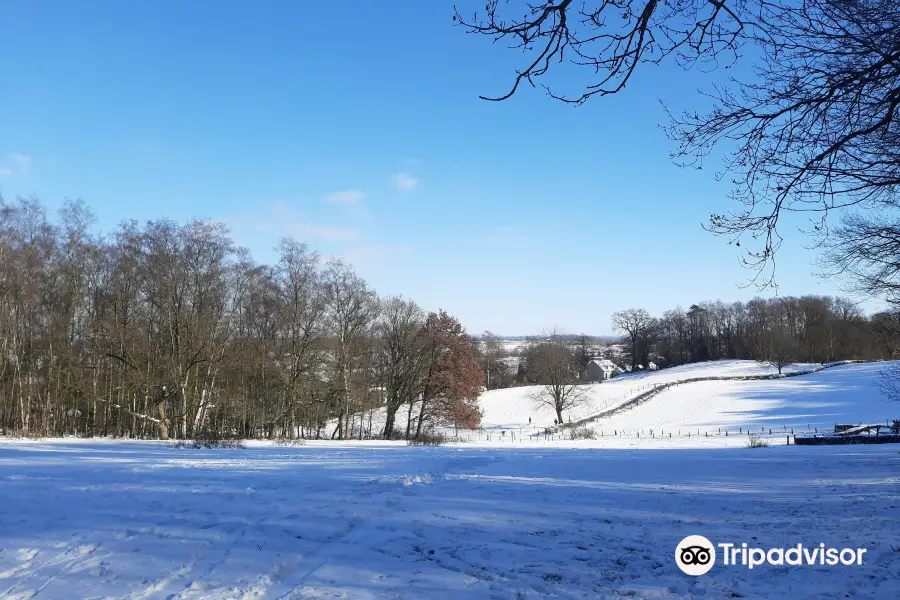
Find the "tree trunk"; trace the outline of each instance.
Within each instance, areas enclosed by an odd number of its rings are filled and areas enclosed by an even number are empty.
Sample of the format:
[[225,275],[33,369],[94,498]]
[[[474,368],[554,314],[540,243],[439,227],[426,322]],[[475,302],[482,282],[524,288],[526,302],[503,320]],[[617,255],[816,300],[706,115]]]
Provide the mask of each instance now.
[[418,440],[421,434],[422,424],[424,419],[424,415],[426,406],[426,401],[424,395],[421,403],[419,416],[416,428],[415,438]]
[[169,434],[168,425],[166,417],[166,403],[165,399],[161,399],[157,404],[157,408],[159,417],[159,422],[157,423],[158,433],[158,438],[161,440],[169,440]]
[[383,437],[386,439],[391,439],[392,437],[396,416],[399,406],[389,402],[386,408],[386,416],[385,427],[383,433]]
[[410,439],[411,422],[412,416],[413,406],[414,402],[410,400],[408,408],[407,423],[405,435],[405,439]]

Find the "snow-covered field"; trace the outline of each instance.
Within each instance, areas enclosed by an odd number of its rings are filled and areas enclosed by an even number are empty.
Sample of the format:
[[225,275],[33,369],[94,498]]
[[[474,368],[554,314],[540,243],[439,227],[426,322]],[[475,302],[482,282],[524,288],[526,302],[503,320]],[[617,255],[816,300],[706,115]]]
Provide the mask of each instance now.
[[[424,599],[617,598],[900,599],[900,550],[900,506],[900,445],[812,447],[783,445],[785,428],[830,427],[836,422],[880,421],[900,416],[900,406],[884,402],[876,387],[882,364],[842,366],[809,375],[770,381],[724,381],[691,383],[669,388],[642,405],[592,424],[604,437],[585,441],[510,439],[513,427],[534,416],[523,389],[487,393],[483,399],[491,440],[435,448],[409,447],[397,442],[310,442],[296,449],[257,442],[235,450],[179,450],[164,443],[72,440],[30,441],[0,440],[0,599],[157,598],[168,599],[333,598]],[[692,533],[720,542],[768,548],[824,545],[867,549],[861,566],[717,566],[697,579],[681,573],[673,562],[676,543]],[[732,361],[643,374],[594,386],[598,403],[661,381],[760,372],[755,364]],[[723,436],[718,430],[774,429],[770,448],[745,449],[746,435]]]
[[[625,374],[604,382],[579,386],[579,393],[582,398],[579,406],[564,412],[564,421],[577,421],[620,406],[640,394],[654,387],[674,382],[704,377],[731,377],[777,375],[777,368],[761,365],[755,361],[739,360],[727,360],[692,364],[656,371],[647,371]],[[533,396],[541,394],[541,386],[523,386],[485,392],[478,398],[483,412],[482,427],[488,432],[498,432],[502,430],[514,430],[524,435],[553,426],[556,415],[552,408],[535,401]],[[822,369],[820,364],[798,364],[784,368],[786,374]],[[375,411],[372,419],[373,430],[380,431],[383,427],[385,415],[383,411]],[[397,418],[398,424],[405,423],[405,408],[401,408]],[[468,437],[473,441],[486,441],[486,435]]]
[[[900,416],[900,406],[886,400],[878,387],[881,371],[891,363],[843,364],[825,369],[819,364],[792,365],[784,370],[787,375],[821,369],[810,374],[767,380],[735,380],[692,382],[668,388],[646,402],[619,413],[589,423],[598,439],[578,442],[577,446],[620,447],[673,447],[741,446],[746,443],[748,429],[776,444],[785,444],[789,433],[804,433],[823,429],[832,430],[835,423],[881,423]],[[549,438],[539,435],[545,428],[554,426],[555,412],[532,399],[543,390],[538,385],[488,391],[479,398],[483,414],[481,432],[459,432],[459,436],[475,444],[496,445],[572,444],[566,431]],[[751,361],[730,360],[688,365],[664,370],[617,377],[602,383],[584,385],[584,403],[564,414],[565,421],[575,421],[620,407],[638,395],[661,385],[706,377],[739,377],[777,374],[777,370]],[[384,417],[375,414],[376,429]]]
[[[730,360],[686,365],[658,371],[650,371],[620,376],[604,382],[584,386],[584,401],[580,406],[564,413],[564,420],[576,421],[617,407],[639,394],[660,385],[703,377],[733,377],[771,375],[777,374],[777,369],[749,361]],[[832,388],[864,386],[871,389],[881,403],[881,395],[875,388],[878,374],[886,363],[844,365],[801,377],[778,380],[739,382],[730,381],[689,384],[663,393],[659,398],[665,398],[663,403],[683,413],[694,411],[693,399],[701,397],[707,392],[694,393],[693,385],[717,385],[717,391],[725,390],[742,397],[753,394],[754,386],[768,386],[768,390],[779,390],[814,389],[818,384]],[[549,407],[537,405],[530,397],[541,391],[538,385],[489,391],[481,395],[480,402],[484,412],[483,425],[489,429],[526,427],[531,417],[531,425],[541,427],[552,426],[556,415]],[[815,364],[791,365],[784,370],[786,374],[810,371],[822,367]],[[821,384],[817,383],[817,378],[831,376]],[[657,406],[661,403],[655,399],[650,404]],[[619,427],[641,428],[630,424]],[[652,416],[653,411],[640,417]]]
[[793,429],[798,433],[816,429],[832,431],[835,423],[884,423],[887,419],[900,417],[900,405],[888,401],[878,388],[879,374],[885,367],[884,362],[838,366],[808,375],[773,380],[751,381],[711,381],[691,383],[670,388],[642,405],[594,423],[595,428],[632,430],[639,429],[669,432],[673,430],[716,433],[720,430],[736,431],[749,429],[756,432],[772,430],[775,437],[784,438],[783,432]]
[[[311,444],[304,448],[252,447],[242,450],[179,450],[155,443],[57,442],[0,444],[0,599],[142,598],[188,599],[263,598],[491,598],[512,600],[522,598],[900,598],[900,555],[889,544],[900,545],[900,458],[897,446],[849,447],[773,447],[764,449],[670,450],[415,448],[389,444]],[[857,567],[718,567],[698,579],[680,573],[673,560],[675,544],[691,533],[711,539],[769,547],[824,544],[867,549],[865,564]]]

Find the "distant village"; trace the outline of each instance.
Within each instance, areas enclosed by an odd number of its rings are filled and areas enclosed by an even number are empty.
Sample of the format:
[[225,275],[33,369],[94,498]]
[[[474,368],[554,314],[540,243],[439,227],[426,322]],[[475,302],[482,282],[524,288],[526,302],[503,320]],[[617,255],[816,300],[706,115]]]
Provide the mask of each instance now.
[[[538,338],[495,338],[489,341],[477,335],[473,340],[484,363],[493,365],[493,372],[487,366],[486,381],[488,389],[493,389],[527,384],[527,349],[530,344],[542,341]],[[586,383],[592,382],[599,383],[628,372],[632,370],[627,347],[615,338],[591,338],[588,344],[573,338],[572,342],[568,344],[574,360],[579,366],[578,379]],[[635,364],[635,371],[659,369],[657,362],[651,360],[644,364]],[[489,344],[494,346],[495,359],[491,361],[484,360],[484,355],[489,354]],[[651,349],[650,357],[655,359],[655,353]]]

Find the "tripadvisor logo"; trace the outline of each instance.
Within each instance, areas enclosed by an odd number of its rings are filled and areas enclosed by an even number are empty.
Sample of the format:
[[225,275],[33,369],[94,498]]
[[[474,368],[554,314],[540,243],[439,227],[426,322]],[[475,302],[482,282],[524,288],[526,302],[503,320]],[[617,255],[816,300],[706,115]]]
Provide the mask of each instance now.
[[688,575],[697,576],[707,573],[716,563],[716,548],[719,548],[723,566],[744,566],[749,569],[766,564],[772,565],[811,566],[861,565],[866,548],[830,548],[821,543],[817,546],[807,547],[801,544],[788,548],[776,548],[766,549],[748,546],[748,544],[721,543],[715,544],[703,536],[692,535],[683,539],[675,548],[675,560],[679,568]]
[[676,563],[681,570],[688,575],[697,576],[707,573],[715,563],[715,552],[714,545],[707,538],[697,535],[692,535],[683,539],[676,548],[675,555]]

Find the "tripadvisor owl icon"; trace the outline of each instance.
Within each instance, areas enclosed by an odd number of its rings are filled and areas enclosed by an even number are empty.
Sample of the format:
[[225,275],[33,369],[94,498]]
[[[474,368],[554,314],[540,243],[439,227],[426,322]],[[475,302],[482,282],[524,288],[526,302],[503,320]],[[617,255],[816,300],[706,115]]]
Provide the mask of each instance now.
[[675,550],[675,559],[678,566],[683,572],[689,575],[696,576],[702,575],[706,573],[711,569],[715,562],[715,551],[713,543],[703,536],[691,535],[680,541]]

